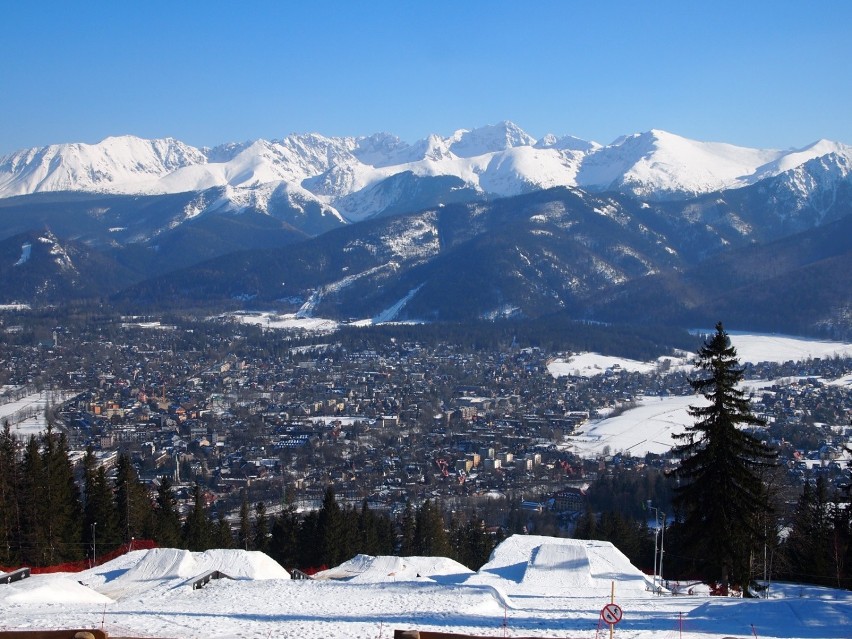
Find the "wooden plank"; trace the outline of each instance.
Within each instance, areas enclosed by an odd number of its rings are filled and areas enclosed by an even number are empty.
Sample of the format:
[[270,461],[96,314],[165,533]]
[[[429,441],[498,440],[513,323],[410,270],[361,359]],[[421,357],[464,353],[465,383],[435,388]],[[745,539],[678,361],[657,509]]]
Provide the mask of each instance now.
[[12,630],[0,631],[0,639],[107,639],[108,635],[105,631],[97,629],[67,629],[63,630]]
[[[486,637],[474,635],[417,630],[410,630],[394,629],[394,639],[503,639],[499,637]],[[512,637],[511,639],[537,639],[533,638]]]

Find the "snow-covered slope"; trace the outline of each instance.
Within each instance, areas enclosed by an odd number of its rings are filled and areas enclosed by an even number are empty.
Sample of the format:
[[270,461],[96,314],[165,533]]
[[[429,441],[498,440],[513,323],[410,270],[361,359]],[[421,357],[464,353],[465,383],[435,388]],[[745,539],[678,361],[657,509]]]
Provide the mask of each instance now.
[[852,155],[852,147],[823,139],[805,148],[784,151],[745,148],[727,144],[696,141],[658,130],[626,136],[606,146],[573,138],[548,135],[538,141],[509,121],[470,130],[461,129],[446,137],[432,135],[411,145],[384,132],[367,137],[328,137],[317,134],[293,135],[274,141],[258,140],[200,150],[172,139],[146,140],[130,136],[108,138],[97,144],[62,144],[17,152],[0,160],[0,197],[62,190],[121,193],[180,193],[227,186],[227,198],[234,210],[250,205],[265,211],[276,193],[285,198],[297,192],[304,203],[356,222],[391,208],[399,211],[406,198],[404,189],[391,200],[376,196],[385,180],[408,173],[421,181],[411,182],[422,194],[423,180],[452,177],[462,181],[461,187],[442,181],[441,188],[501,197],[557,186],[579,187],[589,190],[621,190],[646,199],[681,197],[752,184],[766,178],[790,174],[793,182],[804,164],[828,156],[848,168],[825,179],[846,179]]
[[98,144],[60,144],[20,151],[0,159],[0,194],[4,197],[49,191],[105,191],[121,193],[155,190],[159,180],[182,168],[206,163],[206,158],[201,151],[174,139],[146,140],[131,136],[109,137]]
[[805,148],[784,151],[746,148],[723,143],[699,142],[658,130],[625,137],[608,146],[594,150],[585,157],[577,177],[578,185],[591,190],[617,190],[652,199],[668,196],[688,196],[744,186],[796,169],[812,159],[831,154],[839,154],[848,158],[852,157],[852,148],[838,143],[822,140]]
[[[852,592],[795,584],[771,583],[770,599],[710,598],[698,588],[678,596],[655,595],[643,589],[647,579],[610,543],[515,535],[502,544],[479,573],[463,578],[395,580],[390,576],[373,580],[289,580],[283,570],[212,581],[200,589],[192,589],[184,576],[193,570],[173,571],[174,561],[187,568],[194,561],[209,566],[199,553],[166,550],[148,556],[141,550],[81,573],[38,575],[0,587],[0,617],[4,630],[100,627],[112,636],[215,637],[324,639],[332,635],[359,638],[390,637],[397,628],[500,637],[593,637],[603,633],[599,610],[614,598],[625,614],[616,631],[619,637],[705,639],[754,636],[799,639],[852,636]],[[247,563],[244,551],[229,551],[226,562],[214,567]],[[418,558],[427,568],[451,563],[443,558]],[[130,573],[134,565],[145,562],[135,573],[146,577],[136,581]],[[355,557],[348,565],[366,564]],[[396,567],[389,557],[384,567]]]
[[457,577],[459,582],[474,572],[452,559],[440,557],[421,557],[373,556],[360,554],[338,566],[318,573],[313,577],[320,580],[335,579],[345,579],[355,583],[383,583],[422,580],[430,580],[434,577]]
[[489,585],[509,595],[541,595],[555,591],[578,596],[604,596],[611,590],[613,578],[618,578],[620,592],[629,592],[635,596],[642,596],[649,588],[647,576],[630,563],[626,556],[609,542],[555,538],[535,535],[513,535],[501,543],[493,552],[489,560],[480,570],[465,581],[465,585]]

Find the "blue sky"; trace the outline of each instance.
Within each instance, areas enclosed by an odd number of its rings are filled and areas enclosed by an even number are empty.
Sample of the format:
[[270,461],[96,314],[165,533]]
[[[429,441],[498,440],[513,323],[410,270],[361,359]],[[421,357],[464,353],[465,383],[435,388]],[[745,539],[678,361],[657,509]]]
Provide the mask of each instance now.
[[0,64],[0,156],[20,148],[60,142],[95,142],[109,135],[171,136],[197,146],[259,138],[278,138],[293,132],[318,132],[328,135],[366,135],[384,130],[411,142],[429,135],[511,120],[537,138],[549,132],[606,143],[623,134],[657,128],[695,139],[774,148],[800,147],[823,137],[852,144],[852,3],[843,1],[651,1],[643,2],[404,0],[193,2],[48,2],[0,0],[0,38],[4,58]]

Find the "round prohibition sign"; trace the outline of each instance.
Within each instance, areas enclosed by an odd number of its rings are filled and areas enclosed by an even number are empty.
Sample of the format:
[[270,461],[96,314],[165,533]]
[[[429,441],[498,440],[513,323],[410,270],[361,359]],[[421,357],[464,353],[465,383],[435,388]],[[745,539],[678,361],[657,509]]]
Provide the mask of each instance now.
[[611,625],[617,624],[621,621],[623,614],[621,607],[614,603],[610,603],[603,607],[600,613],[602,619],[607,623]]

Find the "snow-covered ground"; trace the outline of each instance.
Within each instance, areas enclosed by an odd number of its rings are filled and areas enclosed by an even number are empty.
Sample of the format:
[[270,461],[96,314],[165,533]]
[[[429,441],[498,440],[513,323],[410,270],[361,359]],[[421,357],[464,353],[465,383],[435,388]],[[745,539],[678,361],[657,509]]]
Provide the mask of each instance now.
[[[827,341],[788,336],[731,332],[729,336],[732,344],[736,349],[739,360],[743,363],[755,363],[768,362],[779,363],[837,356],[847,357],[852,355],[852,344],[843,342]],[[567,358],[557,358],[548,363],[548,370],[553,377],[569,376],[592,377],[609,371],[652,372],[665,366],[675,369],[689,367],[696,354],[685,354],[681,358],[662,357],[652,362],[645,362],[624,358],[603,355],[596,353],[579,353]]]
[[565,438],[567,448],[580,457],[594,458],[606,453],[624,453],[636,457],[643,457],[646,453],[665,454],[676,444],[673,435],[683,432],[686,425],[694,422],[687,412],[688,405],[698,405],[700,398],[691,395],[679,397],[649,397],[639,398],[636,406],[615,417],[589,421],[581,427],[577,434]]
[[257,312],[246,312],[230,313],[226,316],[245,324],[257,325],[267,329],[299,330],[323,334],[333,332],[339,327],[339,323],[333,320],[301,316],[295,313],[281,314],[264,311]]
[[[698,406],[705,403],[703,397],[697,395],[636,398],[636,405],[615,416],[592,420],[583,425],[577,433],[565,438],[568,449],[581,457],[594,458],[608,451],[612,454],[621,453],[641,457],[648,453],[659,454],[667,453],[677,442],[673,436],[683,432],[686,426],[695,422],[686,411],[690,405]],[[756,393],[774,382],[750,380],[739,385],[746,393]]]
[[[769,600],[748,600],[701,595],[657,596],[646,590],[649,579],[629,563],[625,556],[609,543],[514,535],[502,543],[479,572],[473,573],[449,559],[418,557],[399,558],[358,556],[314,581],[296,581],[264,554],[233,550],[196,553],[171,549],[133,552],[97,568],[74,574],[39,575],[0,587],[0,630],[100,627],[115,636],[196,638],[213,637],[325,639],[329,637],[374,638],[392,637],[394,629],[418,629],[502,637],[524,636],[593,638],[608,630],[599,618],[613,591],[624,614],[614,633],[623,638],[720,639],[727,636],[796,639],[852,637],[852,592],[773,583]],[[191,589],[192,578],[215,568],[234,578],[213,580],[200,589]]]
[[788,361],[801,361],[818,358],[827,358],[835,356],[852,356],[852,344],[841,342],[808,339],[783,335],[751,334],[732,332],[730,336],[731,342],[736,349],[740,361],[752,363],[769,362],[782,363]]
[[[615,416],[590,421],[583,426],[577,434],[566,437],[565,444],[568,449],[583,457],[596,457],[607,452],[614,454],[619,452],[641,457],[647,453],[664,454],[676,443],[672,435],[683,432],[685,426],[694,422],[687,412],[688,406],[700,404],[703,400],[698,395],[679,397],[638,397],[634,406]],[[732,344],[736,347],[740,361],[752,363],[798,361],[836,356],[852,356],[852,344],[770,335],[730,334]],[[649,372],[659,369],[661,361],[647,362],[604,356],[593,353],[582,353],[567,359],[551,361],[548,365],[548,372],[555,377],[568,375],[588,377],[616,371]],[[671,359],[668,370],[692,370],[692,354],[679,359]],[[780,381],[749,381],[743,384],[744,390],[756,392],[771,383],[792,383],[796,378]],[[852,376],[848,375],[834,380],[823,380],[826,384],[852,386]]]
[[12,434],[19,439],[27,439],[32,435],[38,435],[46,428],[45,409],[48,404],[55,406],[62,403],[75,395],[72,391],[41,391],[12,399],[0,395],[0,424],[8,420]]

